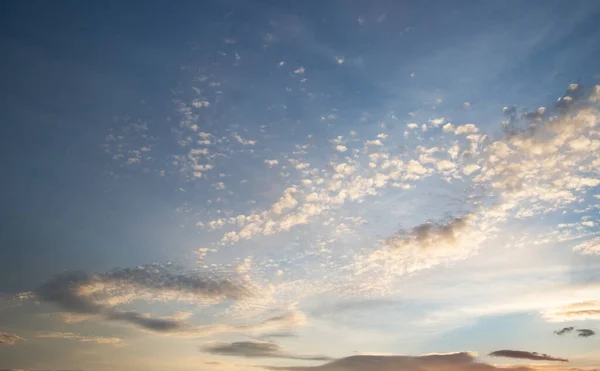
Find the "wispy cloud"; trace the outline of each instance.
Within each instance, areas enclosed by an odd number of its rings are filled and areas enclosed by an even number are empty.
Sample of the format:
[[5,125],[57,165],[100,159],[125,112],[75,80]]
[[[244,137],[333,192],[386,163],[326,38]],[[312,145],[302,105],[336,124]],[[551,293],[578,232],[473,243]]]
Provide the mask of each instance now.
[[23,341],[24,339],[15,334],[4,332],[0,332],[0,345],[13,345],[18,341]]
[[114,345],[123,345],[123,340],[119,338],[114,337],[92,336],[87,336],[79,334],[68,332],[41,332],[36,335],[37,338],[54,339],[62,339],[73,340],[85,343],[107,344]]
[[302,360],[323,361],[330,360],[330,357],[323,356],[301,355],[296,354],[285,351],[277,344],[269,342],[260,342],[242,341],[244,342],[222,343],[217,343],[205,346],[201,348],[202,351],[208,353],[217,355],[242,357],[249,358],[280,358]]
[[549,361],[568,362],[568,360],[563,358],[554,357],[547,354],[533,352],[514,350],[500,350],[489,353],[489,355],[495,357],[501,357],[523,359],[541,361]]
[[556,331],[555,330],[555,334],[559,335],[563,335],[563,334],[572,332],[574,329],[574,327],[566,327]]

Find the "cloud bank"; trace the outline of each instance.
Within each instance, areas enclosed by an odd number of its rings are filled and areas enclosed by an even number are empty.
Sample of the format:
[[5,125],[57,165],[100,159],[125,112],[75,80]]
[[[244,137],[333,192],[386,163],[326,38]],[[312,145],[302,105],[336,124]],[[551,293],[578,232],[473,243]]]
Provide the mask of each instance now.
[[394,371],[402,370],[403,371],[490,371],[501,370],[524,371],[531,371],[530,367],[517,367],[503,368],[478,362],[475,355],[469,352],[458,352],[460,353],[438,354],[433,354],[418,356],[382,356],[360,355],[343,358],[318,366],[310,366],[300,367],[296,366],[286,367],[266,367],[272,370],[301,371]]

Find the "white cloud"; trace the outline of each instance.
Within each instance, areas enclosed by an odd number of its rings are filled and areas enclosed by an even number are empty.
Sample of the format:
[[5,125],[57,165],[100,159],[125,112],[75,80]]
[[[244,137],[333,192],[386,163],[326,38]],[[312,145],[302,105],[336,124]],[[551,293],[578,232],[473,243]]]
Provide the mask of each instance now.
[[470,175],[477,171],[481,168],[479,165],[475,164],[468,164],[463,167],[463,173],[466,175]]
[[199,108],[203,108],[208,107],[210,106],[210,102],[201,100],[193,100],[191,104],[192,104],[193,107]]
[[437,117],[439,118],[430,119],[429,122],[430,123],[435,127],[437,127],[443,124],[446,120],[444,117]]
[[461,125],[456,127],[455,134],[458,135],[463,135],[474,134],[478,132],[480,130],[473,124],[464,124],[466,125]]
[[592,102],[599,102],[600,100],[600,85],[595,85],[597,86],[594,86],[592,91],[589,97],[589,100]]
[[383,146],[383,143],[378,139],[374,140],[369,140],[365,141],[365,145],[368,146]]
[[243,145],[248,145],[252,146],[256,144],[257,142],[254,140],[245,139],[240,136],[241,135],[235,134],[234,133],[233,137],[237,142]]

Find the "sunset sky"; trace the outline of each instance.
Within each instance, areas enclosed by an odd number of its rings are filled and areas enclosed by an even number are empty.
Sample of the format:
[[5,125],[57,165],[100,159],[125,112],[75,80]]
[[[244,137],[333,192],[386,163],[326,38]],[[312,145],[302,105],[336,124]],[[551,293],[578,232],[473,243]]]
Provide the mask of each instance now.
[[331,1],[72,1],[0,1],[0,165],[0,370],[161,371],[242,371],[246,370],[335,371],[512,371],[597,370],[600,363],[600,1]]

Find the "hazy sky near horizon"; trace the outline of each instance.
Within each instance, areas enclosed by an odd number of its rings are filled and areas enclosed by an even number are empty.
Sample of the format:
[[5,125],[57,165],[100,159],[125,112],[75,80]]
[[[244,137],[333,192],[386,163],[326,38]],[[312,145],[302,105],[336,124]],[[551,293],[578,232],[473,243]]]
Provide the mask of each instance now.
[[600,13],[598,1],[127,1],[81,2],[7,1],[0,3],[0,161],[3,171],[0,199],[0,370],[163,371],[219,370],[394,371],[594,370],[600,366]]

